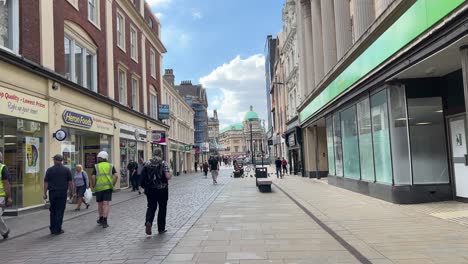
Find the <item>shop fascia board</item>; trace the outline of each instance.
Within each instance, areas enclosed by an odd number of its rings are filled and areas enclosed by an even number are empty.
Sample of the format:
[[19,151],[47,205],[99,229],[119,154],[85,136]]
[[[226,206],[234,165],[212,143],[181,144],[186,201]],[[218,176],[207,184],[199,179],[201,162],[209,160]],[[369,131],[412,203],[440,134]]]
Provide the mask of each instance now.
[[[321,83],[317,90],[313,91],[307,98],[298,108],[301,112],[299,113],[300,119],[303,111],[308,111],[313,113],[303,113],[304,116],[302,120],[300,120],[301,124],[310,123],[309,120],[315,118],[318,114],[320,112],[347,94],[355,88],[372,77],[372,75],[381,70],[399,57],[431,35],[437,30],[448,23],[455,18],[458,14],[462,13],[466,10],[468,5],[461,0],[450,0],[449,6],[454,7],[443,16],[439,18],[437,14],[433,14],[440,10],[432,9],[430,10],[424,5],[428,3],[434,5],[446,4],[448,2],[431,2],[427,0],[417,0],[416,5],[420,5],[424,6],[424,10],[421,6],[413,9],[414,6],[411,6],[411,12],[425,12],[425,18],[430,19],[432,15],[439,19],[436,21],[425,21],[433,24],[424,29],[419,35],[415,37],[393,54],[392,54],[373,69],[368,72],[359,78],[353,83],[343,89],[339,94],[323,104],[314,111],[306,108],[313,107],[313,103],[320,99],[323,101],[323,98],[316,98],[323,95],[322,93],[326,91],[330,84],[336,81],[336,77],[329,80],[329,83]],[[337,77],[349,68],[346,67],[343,71],[338,71]],[[406,15],[406,11],[402,15],[397,17],[399,19],[404,15]],[[388,29],[390,29],[394,24],[393,22]],[[359,57],[363,54],[359,53]],[[381,37],[381,34],[376,37]],[[441,12],[447,11],[446,9]],[[418,28],[413,30],[419,30]],[[334,88],[337,88],[336,84]]]
[[[102,102],[107,103],[114,107],[152,122],[166,129],[170,127],[160,121],[126,107],[120,104],[108,97],[98,93],[88,90],[56,73],[32,61],[27,59],[22,56],[18,56],[6,50],[0,49],[0,60],[1,60],[16,66],[22,69],[33,73],[50,80],[55,82],[61,85],[79,92],[89,96],[93,98]],[[49,95],[46,99],[51,99]]]
[[374,22],[351,47],[335,65],[323,78],[317,86],[313,87],[313,89],[300,103],[297,108],[298,113],[302,111],[332,82],[349,66],[389,27],[418,0],[397,0],[392,3]]
[[300,123],[300,127],[304,128],[310,126],[323,117],[343,107],[349,105],[350,101],[356,101],[358,96],[373,87],[382,86],[383,83],[391,84],[395,82],[400,83],[396,76],[404,71],[454,43],[467,34],[468,34],[468,5],[465,5],[446,19],[446,23],[442,23],[431,30],[432,31],[414,41],[414,45],[409,46],[393,57],[389,62],[370,73],[367,78],[354,85],[334,100],[333,100],[304,121]]

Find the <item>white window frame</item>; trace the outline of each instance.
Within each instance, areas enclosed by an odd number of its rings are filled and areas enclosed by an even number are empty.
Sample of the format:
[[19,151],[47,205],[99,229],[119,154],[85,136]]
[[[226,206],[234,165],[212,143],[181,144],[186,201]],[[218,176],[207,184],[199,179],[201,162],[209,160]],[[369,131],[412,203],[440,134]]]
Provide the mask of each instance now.
[[[116,31],[117,45],[122,51],[126,52],[125,43],[125,16],[119,11],[117,11],[116,20]],[[119,36],[119,27],[121,30],[121,39]],[[123,22],[122,23],[122,25],[120,27],[119,21]]]
[[156,52],[152,47],[150,50],[150,71],[151,75],[155,80],[156,78]]
[[150,99],[150,116],[155,119],[158,119],[158,110],[157,93],[154,91],[153,90],[151,86],[150,91],[149,97]]
[[130,27],[130,54],[132,59],[136,62],[138,62],[138,34],[136,29],[132,24]]
[[[95,26],[99,29],[100,29],[100,0],[89,0],[87,1],[88,15],[88,20]],[[90,9],[89,7],[92,2],[94,2],[95,17],[95,21],[92,19]]]
[[134,110],[139,111],[139,80],[136,76],[132,76],[131,82],[132,96],[132,103],[131,108]]
[[78,1],[79,0],[67,0],[67,2],[77,10],[79,10]]
[[[127,70],[121,67],[118,67],[117,75],[118,77],[118,88],[119,98],[119,102],[124,105],[128,105],[127,98]],[[122,72],[123,74],[123,81],[121,84],[121,79],[120,77]]]
[[[78,83],[80,85],[92,91],[97,92],[97,50],[92,50],[85,44],[79,41],[77,41],[75,37],[69,34],[65,33],[64,38],[70,40],[70,75],[68,79],[73,82],[77,83],[75,56],[75,48],[77,45],[83,49],[82,56],[81,61],[82,59],[82,70],[81,68],[82,74],[82,83]],[[93,69],[93,74],[91,87],[87,87],[87,68],[86,57],[87,53],[93,55],[93,59],[92,63]]]
[[[9,38],[11,38],[10,43],[11,41],[11,47],[1,46],[0,44],[0,48],[11,52],[18,55],[19,53],[19,1],[10,1],[11,7],[11,13],[9,19],[11,19],[10,24],[11,26],[11,30],[9,27]],[[0,3],[1,4],[5,5],[8,3],[5,3]]]

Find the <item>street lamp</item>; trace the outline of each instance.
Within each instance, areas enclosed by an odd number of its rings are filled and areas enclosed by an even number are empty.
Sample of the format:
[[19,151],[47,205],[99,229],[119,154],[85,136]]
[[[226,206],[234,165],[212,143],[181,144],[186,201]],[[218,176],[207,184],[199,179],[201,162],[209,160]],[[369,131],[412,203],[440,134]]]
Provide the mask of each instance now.
[[250,139],[251,146],[250,151],[251,149],[251,159],[252,163],[254,166],[255,167],[254,151],[253,146],[254,146],[253,143],[253,138],[252,123],[253,122],[249,121],[250,133],[250,137],[251,141]]

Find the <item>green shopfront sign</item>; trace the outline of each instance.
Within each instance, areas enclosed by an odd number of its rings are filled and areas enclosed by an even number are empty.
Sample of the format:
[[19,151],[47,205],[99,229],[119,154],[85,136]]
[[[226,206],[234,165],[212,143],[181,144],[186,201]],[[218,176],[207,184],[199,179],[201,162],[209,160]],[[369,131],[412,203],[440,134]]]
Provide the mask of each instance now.
[[377,39],[354,61],[311,102],[299,113],[300,122],[302,123],[335,98],[348,89],[359,80],[412,41],[447,15],[452,11],[466,1],[462,0],[417,0],[415,4],[410,8],[391,26]]

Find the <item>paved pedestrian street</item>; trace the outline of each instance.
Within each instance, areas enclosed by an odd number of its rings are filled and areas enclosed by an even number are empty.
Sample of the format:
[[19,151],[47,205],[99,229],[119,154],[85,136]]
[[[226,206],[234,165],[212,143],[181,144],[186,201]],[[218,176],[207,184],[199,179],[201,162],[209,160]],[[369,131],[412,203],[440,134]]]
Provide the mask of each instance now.
[[[182,264],[187,263],[230,264],[357,263],[468,263],[468,226],[432,215],[431,207],[440,209],[441,203],[421,205],[396,205],[328,185],[326,179],[316,180],[287,175],[284,179],[273,179],[272,193],[260,193],[256,187],[254,178],[232,178],[230,168],[221,170],[218,186],[198,173],[174,177],[170,187],[170,200],[168,208],[168,234],[146,236],[143,225],[146,202],[144,197],[125,190],[115,194],[115,205],[111,208],[110,227],[105,229],[96,226],[96,209],[76,215],[67,207],[64,235],[51,236],[47,228],[47,211],[34,212],[24,216],[8,218],[8,222],[14,227],[11,240],[0,243],[1,263],[155,263]],[[443,203],[445,208],[468,209],[463,203]],[[23,232],[18,235],[16,219],[25,226]],[[40,223],[43,229],[37,230]]]

